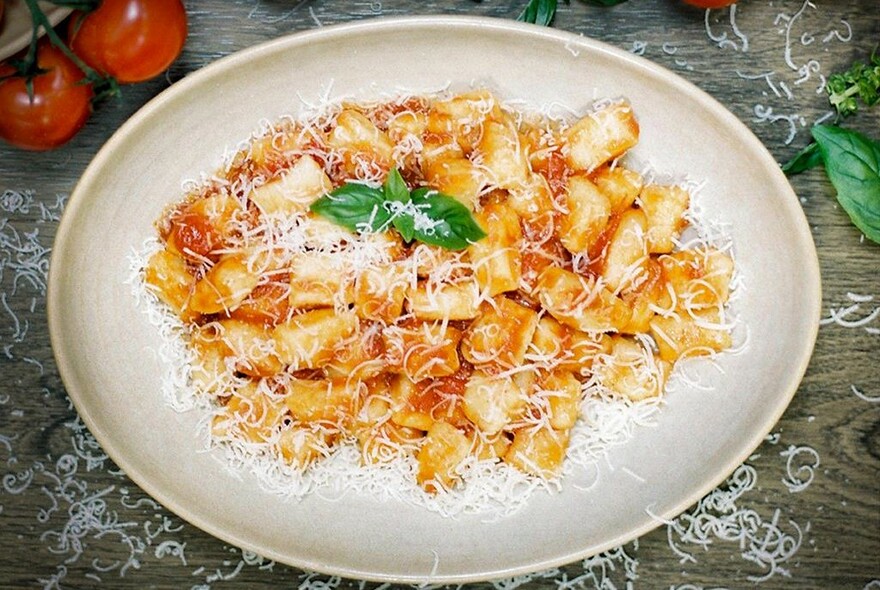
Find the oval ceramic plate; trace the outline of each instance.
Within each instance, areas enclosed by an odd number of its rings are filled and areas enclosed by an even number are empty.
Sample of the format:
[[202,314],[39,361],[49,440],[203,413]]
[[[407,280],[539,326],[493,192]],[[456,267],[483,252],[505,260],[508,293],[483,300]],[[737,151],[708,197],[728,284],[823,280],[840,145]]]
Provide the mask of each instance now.
[[[133,116],[108,142],[87,169],[69,201],[56,240],[51,265],[48,306],[52,342],[63,380],[83,420],[116,463],[143,489],[174,512],[217,537],[272,559],[319,572],[383,581],[453,583],[509,576],[567,563],[630,541],[657,526],[656,516],[672,518],[719,484],[757,447],[782,414],[798,386],[811,355],[820,315],[820,283],[815,249],[800,205],[768,151],[734,116],[696,87],[648,61],[589,39],[550,29],[495,19],[421,18],[380,20],[315,30],[276,40],[222,59],[174,85]],[[181,196],[181,182],[216,168],[225,149],[232,149],[257,129],[259,121],[296,113],[302,102],[337,96],[373,98],[398,92],[466,88],[484,84],[504,98],[583,109],[597,97],[629,97],[643,129],[637,155],[662,171],[705,180],[704,213],[727,226],[746,285],[736,305],[750,336],[744,352],[722,356],[710,391],[681,389],[670,395],[655,428],[638,428],[632,440],[611,450],[594,489],[585,491],[566,481],[560,494],[534,494],[525,509],[489,523],[478,515],[446,518],[418,507],[351,494],[335,500],[314,496],[292,503],[265,492],[253,481],[232,477],[194,438],[197,416],[167,408],[160,392],[161,362],[154,353],[160,341],[126,285],[130,252],[155,232],[153,224],[165,206]]]
[[[6,0],[4,13],[0,22],[0,61],[27,47],[30,41],[33,27],[31,17],[26,4],[23,0]],[[72,12],[71,9],[61,7],[45,2],[38,4],[53,26],[59,23]]]

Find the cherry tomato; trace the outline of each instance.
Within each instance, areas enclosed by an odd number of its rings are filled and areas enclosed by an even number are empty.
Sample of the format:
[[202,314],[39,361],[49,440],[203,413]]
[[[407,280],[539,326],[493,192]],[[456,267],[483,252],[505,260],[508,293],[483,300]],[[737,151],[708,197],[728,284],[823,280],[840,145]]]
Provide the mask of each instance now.
[[[48,71],[33,78],[33,97],[29,96],[25,80],[18,77],[7,78],[0,83],[0,137],[13,145],[32,150],[47,150],[66,143],[83,125],[91,113],[91,99],[93,94],[91,86],[83,81],[84,75],[78,67],[58,49],[43,39],[39,44],[36,55],[38,67]],[[14,73],[12,66],[4,64],[0,66],[0,78]]]
[[737,0],[684,0],[685,3],[702,8],[711,9],[724,7],[735,3]]
[[97,9],[88,13],[75,15],[70,21],[68,32],[71,49],[95,70],[114,77],[121,83],[141,82],[157,76],[167,69],[180,53],[187,37],[187,20],[185,8],[180,0],[103,0]]

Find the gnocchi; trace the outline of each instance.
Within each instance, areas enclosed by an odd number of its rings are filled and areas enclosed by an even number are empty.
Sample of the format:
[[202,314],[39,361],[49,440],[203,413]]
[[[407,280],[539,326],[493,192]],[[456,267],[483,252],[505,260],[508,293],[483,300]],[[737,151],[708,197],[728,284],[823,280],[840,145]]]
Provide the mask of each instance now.
[[[574,121],[518,112],[484,89],[453,95],[407,97],[378,103],[340,103],[315,120],[285,121],[256,138],[211,180],[194,188],[157,221],[161,246],[143,266],[144,285],[184,324],[193,361],[191,385],[216,406],[211,433],[218,440],[240,439],[264,447],[281,463],[305,471],[343,445],[355,445],[364,464],[411,460],[415,482],[431,494],[460,487],[469,462],[489,461],[537,478],[552,479],[562,475],[567,448],[592,385],[631,403],[662,395],[669,372],[684,357],[721,352],[733,344],[726,313],[735,267],[730,252],[709,246],[682,248],[691,196],[684,187],[653,182],[620,159],[638,142],[639,122],[626,101],[609,102]],[[405,238],[390,225],[352,232],[310,211],[311,203],[346,183],[380,186],[396,169],[410,191],[425,186],[457,199],[487,236],[455,251]]]

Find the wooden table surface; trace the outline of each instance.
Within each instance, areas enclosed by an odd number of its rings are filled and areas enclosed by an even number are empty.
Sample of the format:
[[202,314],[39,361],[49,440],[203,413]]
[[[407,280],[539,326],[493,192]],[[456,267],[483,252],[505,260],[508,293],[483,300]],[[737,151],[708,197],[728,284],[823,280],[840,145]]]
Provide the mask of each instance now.
[[[515,19],[525,0],[325,0],[187,0],[190,32],[185,51],[164,77],[124,89],[122,97],[99,105],[81,133],[63,148],[48,153],[27,153],[0,143],[0,459],[0,588],[360,588],[358,582],[304,572],[249,554],[213,538],[156,504],[111,463],[77,417],[54,366],[45,317],[46,271],[59,216],[80,174],[111,133],[152,97],[177,80],[220,57],[288,33],[357,20],[414,14],[460,14]],[[821,168],[791,179],[812,228],[823,276],[823,320],[811,364],[793,401],[771,435],[740,471],[756,475],[753,488],[729,482],[712,493],[743,518],[723,529],[705,526],[684,539],[676,528],[664,525],[634,542],[590,560],[523,579],[498,581],[500,588],[674,588],[678,590],[729,588],[880,588],[880,247],[863,238],[841,209]],[[610,9],[575,1],[561,3],[554,25],[640,54],[690,80],[714,96],[755,132],[777,160],[784,161],[809,141],[809,126],[829,113],[829,105],[821,87],[824,77],[867,58],[880,41],[880,7],[875,0],[743,0],[735,9],[697,10],[673,0],[632,0]],[[880,106],[860,113],[847,124],[880,138]],[[775,568],[750,560],[749,539],[757,539]],[[695,507],[685,514],[700,518],[707,513]]]

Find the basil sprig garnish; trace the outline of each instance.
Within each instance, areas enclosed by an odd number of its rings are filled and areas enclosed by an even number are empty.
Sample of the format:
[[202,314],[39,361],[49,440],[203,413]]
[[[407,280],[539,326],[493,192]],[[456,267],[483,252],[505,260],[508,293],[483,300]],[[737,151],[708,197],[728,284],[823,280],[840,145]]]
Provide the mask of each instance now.
[[867,237],[876,243],[880,243],[880,143],[854,131],[834,126],[817,125],[812,128],[811,132],[818,146],[819,153],[829,179],[837,192],[837,199],[854,224]]
[[311,204],[311,211],[349,230],[362,233],[387,231],[393,226],[408,243],[414,240],[452,250],[460,250],[485,237],[486,233],[476,222],[467,208],[454,198],[427,187],[420,188],[410,191],[396,167],[388,175],[384,183],[378,187],[362,183],[347,182]]
[[[544,26],[550,26],[557,11],[558,4],[558,0],[529,0],[522,12],[518,15],[517,20],[524,22],[532,23]],[[622,3],[628,0],[580,0],[588,5],[611,7]]]
[[543,26],[550,26],[557,10],[557,0],[529,0],[526,6],[516,20],[536,24]]

